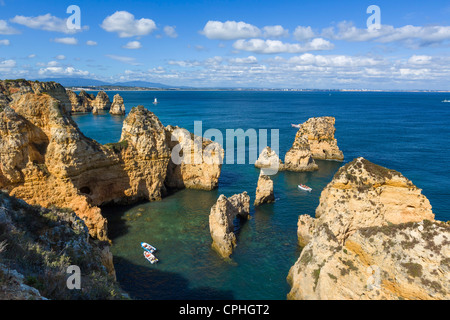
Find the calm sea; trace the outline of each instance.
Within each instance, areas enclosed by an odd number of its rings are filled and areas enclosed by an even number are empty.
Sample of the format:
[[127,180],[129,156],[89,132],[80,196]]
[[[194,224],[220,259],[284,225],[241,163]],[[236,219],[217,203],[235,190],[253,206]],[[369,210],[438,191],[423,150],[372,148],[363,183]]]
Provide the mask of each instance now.
[[[227,164],[223,166],[218,190],[210,191],[182,190],[158,202],[142,203],[128,207],[109,207],[102,209],[109,222],[110,236],[113,241],[112,249],[118,280],[123,288],[135,299],[285,299],[289,289],[286,279],[289,269],[299,257],[296,233],[298,214],[313,214],[319,202],[320,193],[343,163],[331,161],[318,161],[320,170],[312,173],[281,172],[274,177],[275,203],[251,208],[252,219],[238,226],[238,245],[230,260],[223,260],[212,250],[208,222],[209,210],[221,193],[229,196],[244,191],[248,192],[253,203],[259,171],[252,164],[238,165]],[[225,137],[225,129],[279,129],[281,159],[294,141],[296,129],[291,128],[291,123],[302,123],[311,117],[332,116],[336,118],[336,137],[347,162],[361,156],[377,164],[399,171],[420,188],[430,201],[437,219],[450,221],[450,103],[442,103],[450,94],[436,93],[300,92],[203,91],[158,91],[154,92],[119,92],[125,102],[127,112],[134,106],[141,104],[156,114],[164,125],[176,125],[194,131],[194,121],[203,121],[203,131],[212,128],[220,129]],[[73,115],[83,134],[102,143],[115,142],[120,139],[123,117],[106,114],[97,115],[87,114]],[[143,240],[158,248],[156,255],[160,260],[159,264],[151,265],[145,260],[140,244]],[[311,194],[296,189],[301,182],[314,188]],[[156,106],[151,103],[156,96],[160,103]],[[115,92],[107,92],[111,100]]]

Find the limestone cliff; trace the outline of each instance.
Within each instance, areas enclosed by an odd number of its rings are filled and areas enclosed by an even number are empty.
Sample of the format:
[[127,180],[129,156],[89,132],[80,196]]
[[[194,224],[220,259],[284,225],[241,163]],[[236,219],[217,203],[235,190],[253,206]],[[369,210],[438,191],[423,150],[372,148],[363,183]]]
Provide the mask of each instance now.
[[318,165],[315,163],[311,153],[310,146],[307,139],[302,136],[298,130],[294,142],[292,146],[285,156],[285,160],[284,169],[290,171],[302,172],[303,171],[311,171],[318,170]]
[[66,90],[68,96],[71,103],[71,108],[72,112],[92,112],[92,104],[93,98],[83,90],[78,95],[74,92],[70,90]]
[[315,219],[308,216],[300,216],[298,226],[299,243],[304,247],[298,260],[289,272],[288,280],[292,287],[288,299],[448,299],[450,295],[450,268],[448,259],[450,251],[450,226],[444,223],[435,221],[429,202],[412,182],[399,173],[376,165],[362,158],[358,158],[341,168],[322,193]]
[[92,110],[93,114],[98,113],[98,111],[110,110],[111,107],[111,103],[109,98],[107,94],[103,91],[99,91],[95,99],[91,102]]
[[[121,299],[123,294],[115,281],[115,272],[108,244],[89,238],[88,230],[84,222],[75,215],[73,211],[53,208],[49,209],[29,205],[0,191],[0,300],[87,299]],[[77,265],[80,269],[82,278],[81,282],[82,290],[69,290],[66,285],[67,269],[71,265]]]
[[114,95],[110,110],[110,114],[117,115],[125,115],[125,107],[123,98],[118,94],[117,94],[115,95]]
[[174,155],[169,162],[165,185],[171,189],[180,189],[187,188],[205,190],[211,190],[217,188],[224,155],[224,150],[219,144],[207,139],[193,135],[185,129],[171,126],[166,126],[167,140],[171,151]]
[[334,136],[335,132],[335,117],[317,117],[308,119],[305,123],[301,124],[296,136],[305,138],[308,142],[311,152],[311,154],[314,159],[330,160],[343,160],[344,156],[337,146],[337,141]]
[[223,195],[221,195],[211,209],[209,217],[209,224],[211,236],[213,241],[212,246],[222,257],[226,258],[230,256],[236,246],[236,236],[234,232],[234,226],[233,222],[237,215],[246,219],[248,217],[250,205],[250,198],[245,191],[243,193],[234,195],[228,198]]
[[254,206],[256,206],[260,205],[264,203],[270,203],[275,202],[275,200],[273,188],[273,180],[269,177],[271,176],[264,175],[262,170],[257,183],[257,185]]

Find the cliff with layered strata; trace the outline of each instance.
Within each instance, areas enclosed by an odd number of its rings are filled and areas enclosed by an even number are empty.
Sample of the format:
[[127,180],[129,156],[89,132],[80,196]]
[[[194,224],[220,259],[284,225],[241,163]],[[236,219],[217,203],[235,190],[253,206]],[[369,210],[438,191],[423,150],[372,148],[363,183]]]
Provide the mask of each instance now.
[[[167,141],[168,132],[155,115],[141,106],[133,108],[124,122],[121,138],[119,142],[102,145],[84,136],[70,116],[71,111],[69,99],[62,86],[52,83],[35,83],[27,81],[12,82],[0,82],[1,93],[0,100],[5,102],[0,109],[0,188],[14,196],[23,199],[29,203],[49,207],[71,208],[85,222],[92,237],[107,241],[107,221],[103,218],[99,206],[108,203],[128,203],[140,200],[159,200],[166,191],[165,183],[172,147]],[[214,174],[220,176],[220,166]],[[201,172],[201,164],[195,169]],[[215,186],[215,182],[209,184]]]
[[173,189],[181,189],[186,188],[204,190],[211,190],[217,188],[224,156],[224,151],[220,144],[204,138],[196,136],[185,129],[168,125],[166,128],[168,145],[175,156],[170,159],[165,183],[168,188]]
[[318,166],[313,159],[309,144],[307,139],[302,136],[298,130],[293,145],[285,155],[284,169],[288,171],[302,172],[305,171],[313,171],[318,170]]
[[110,110],[110,114],[117,115],[125,115],[125,107],[123,98],[118,94],[117,94],[115,95],[114,95]]
[[358,158],[341,168],[321,194],[320,203],[316,211],[316,218],[303,215],[299,217],[298,228],[299,243],[304,247],[298,260],[289,272],[288,279],[292,287],[287,299],[448,299],[450,295],[450,267],[449,263],[450,243],[450,225],[435,220],[429,201],[413,183],[398,172],[374,164],[362,158]]
[[249,214],[250,202],[250,198],[246,192],[234,195],[228,198],[223,195],[220,196],[217,201],[212,207],[209,217],[209,224],[211,236],[213,241],[212,244],[212,248],[218,252],[222,257],[227,258],[231,255],[236,245],[236,236],[234,232],[235,228],[233,222],[237,216],[247,219]]
[[344,158],[343,152],[339,150],[335,136],[335,117],[314,117],[316,118],[311,118],[301,125],[297,133],[296,139],[302,137],[307,140],[313,159],[330,160],[343,160]]

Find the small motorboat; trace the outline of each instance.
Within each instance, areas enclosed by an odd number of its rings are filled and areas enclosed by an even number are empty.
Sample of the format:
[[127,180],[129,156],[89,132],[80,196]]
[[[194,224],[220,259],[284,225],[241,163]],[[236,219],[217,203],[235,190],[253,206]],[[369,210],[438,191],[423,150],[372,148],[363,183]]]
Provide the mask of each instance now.
[[147,243],[143,242],[141,242],[141,245],[143,249],[151,253],[155,252],[156,250],[156,248]]
[[301,188],[299,189],[310,192],[312,191],[312,188],[309,187],[305,185],[301,184],[297,186],[299,187],[297,188]]
[[450,103],[450,100],[444,100],[441,102],[446,103]]
[[299,124],[292,124],[290,125],[294,128],[300,128],[301,125]]
[[144,251],[144,257],[152,264],[153,264],[159,261],[153,254],[147,251]]
[[154,105],[158,104],[158,101],[156,97],[155,96],[153,103]]

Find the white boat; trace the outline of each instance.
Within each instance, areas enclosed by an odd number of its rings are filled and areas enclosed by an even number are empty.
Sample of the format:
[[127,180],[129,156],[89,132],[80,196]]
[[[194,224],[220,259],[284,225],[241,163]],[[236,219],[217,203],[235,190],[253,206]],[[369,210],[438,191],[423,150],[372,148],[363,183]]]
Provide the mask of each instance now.
[[141,242],[141,245],[143,249],[151,253],[155,252],[156,250],[156,248],[147,243],[143,242]]
[[450,100],[443,100],[442,102],[446,103],[450,103]]
[[154,104],[156,104],[154,105],[158,104],[157,98],[155,96],[153,103]]
[[291,124],[292,127],[296,128],[300,128],[301,125],[299,124]]
[[153,254],[147,251],[144,251],[144,256],[149,262],[153,264],[159,261]]
[[310,192],[312,191],[312,188],[309,187],[305,185],[301,184],[297,186],[299,187],[297,188],[301,188],[299,189]]

